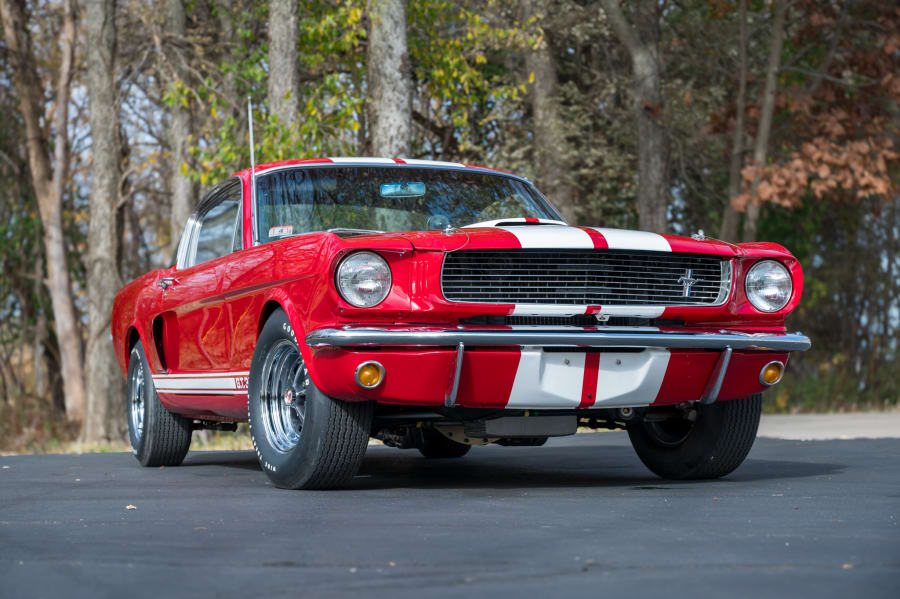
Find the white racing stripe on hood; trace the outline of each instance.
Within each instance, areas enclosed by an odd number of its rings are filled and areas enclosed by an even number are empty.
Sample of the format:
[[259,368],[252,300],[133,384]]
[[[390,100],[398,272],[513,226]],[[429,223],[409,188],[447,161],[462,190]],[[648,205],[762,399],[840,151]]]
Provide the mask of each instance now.
[[388,158],[378,158],[368,157],[364,158],[342,157],[334,157],[329,159],[334,163],[339,164],[379,164],[394,165],[398,164],[392,159]]
[[465,165],[456,162],[436,161],[402,158],[406,165],[441,167],[464,167]]
[[662,235],[648,232],[592,227],[592,229],[598,232],[606,239],[609,249],[628,250],[660,251],[671,252],[671,247],[667,240]]
[[523,226],[497,227],[515,235],[523,249],[594,249],[594,244],[589,234],[583,230],[575,227],[550,225],[521,225]]

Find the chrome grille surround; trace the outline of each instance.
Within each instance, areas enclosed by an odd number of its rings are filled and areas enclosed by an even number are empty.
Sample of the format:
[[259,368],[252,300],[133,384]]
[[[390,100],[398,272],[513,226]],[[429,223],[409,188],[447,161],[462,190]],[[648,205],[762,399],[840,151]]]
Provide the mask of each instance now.
[[[441,272],[441,287],[444,298],[451,302],[514,304],[625,306],[718,306],[724,304],[730,296],[733,281],[733,266],[731,258],[715,255],[623,250],[547,250],[516,249],[512,250],[464,250],[446,253]],[[686,284],[687,279],[693,279],[694,283]]]

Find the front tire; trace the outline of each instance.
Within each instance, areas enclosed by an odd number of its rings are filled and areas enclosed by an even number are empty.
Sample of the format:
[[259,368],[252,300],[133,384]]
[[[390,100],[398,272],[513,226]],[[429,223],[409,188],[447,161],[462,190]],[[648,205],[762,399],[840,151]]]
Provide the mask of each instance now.
[[277,487],[293,489],[330,489],[346,485],[358,471],[366,450],[374,412],[372,402],[346,402],[333,399],[321,392],[310,379],[292,327],[285,313],[279,309],[266,321],[257,343],[250,370],[248,414],[252,441],[262,468]]
[[693,422],[681,419],[671,419],[662,423],[638,421],[629,424],[628,433],[633,446],[640,459],[649,469],[662,478],[678,480],[691,479],[713,479],[727,475],[743,463],[755,440],[762,407],[761,394],[756,394],[744,399],[725,401],[699,407],[697,419]]
[[133,453],[140,463],[145,467],[176,466],[182,463],[190,447],[192,432],[192,421],[169,411],[161,404],[155,389],[145,354],[139,340],[131,351],[128,372],[127,387],[129,435]]

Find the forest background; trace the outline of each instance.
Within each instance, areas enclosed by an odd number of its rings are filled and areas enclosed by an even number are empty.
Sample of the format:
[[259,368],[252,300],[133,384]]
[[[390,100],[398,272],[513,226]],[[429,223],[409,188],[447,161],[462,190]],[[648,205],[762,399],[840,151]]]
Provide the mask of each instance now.
[[122,441],[125,432],[124,389],[109,338],[110,306],[120,285],[148,270],[168,266],[188,214],[207,188],[249,163],[245,98],[253,100],[257,161],[322,156],[408,156],[491,166],[528,175],[573,223],[689,234],[699,230],[727,241],[775,240],[794,252],[805,268],[804,298],[788,325],[811,336],[814,349],[791,360],[787,379],[765,397],[770,412],[895,409],[900,395],[900,195],[900,7],[891,2],[859,0],[314,0],[164,0],[0,0],[0,450],[48,450],[76,440],[92,445]]

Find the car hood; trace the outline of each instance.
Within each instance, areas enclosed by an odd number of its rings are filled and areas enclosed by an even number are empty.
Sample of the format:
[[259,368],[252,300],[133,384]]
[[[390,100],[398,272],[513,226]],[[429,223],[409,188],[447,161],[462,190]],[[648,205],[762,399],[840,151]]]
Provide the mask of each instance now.
[[737,246],[711,239],[701,239],[628,230],[593,227],[579,227],[557,224],[520,223],[470,227],[441,231],[423,231],[398,233],[408,240],[417,251],[444,251],[502,249],[607,249],[711,254],[733,256],[743,254]]

